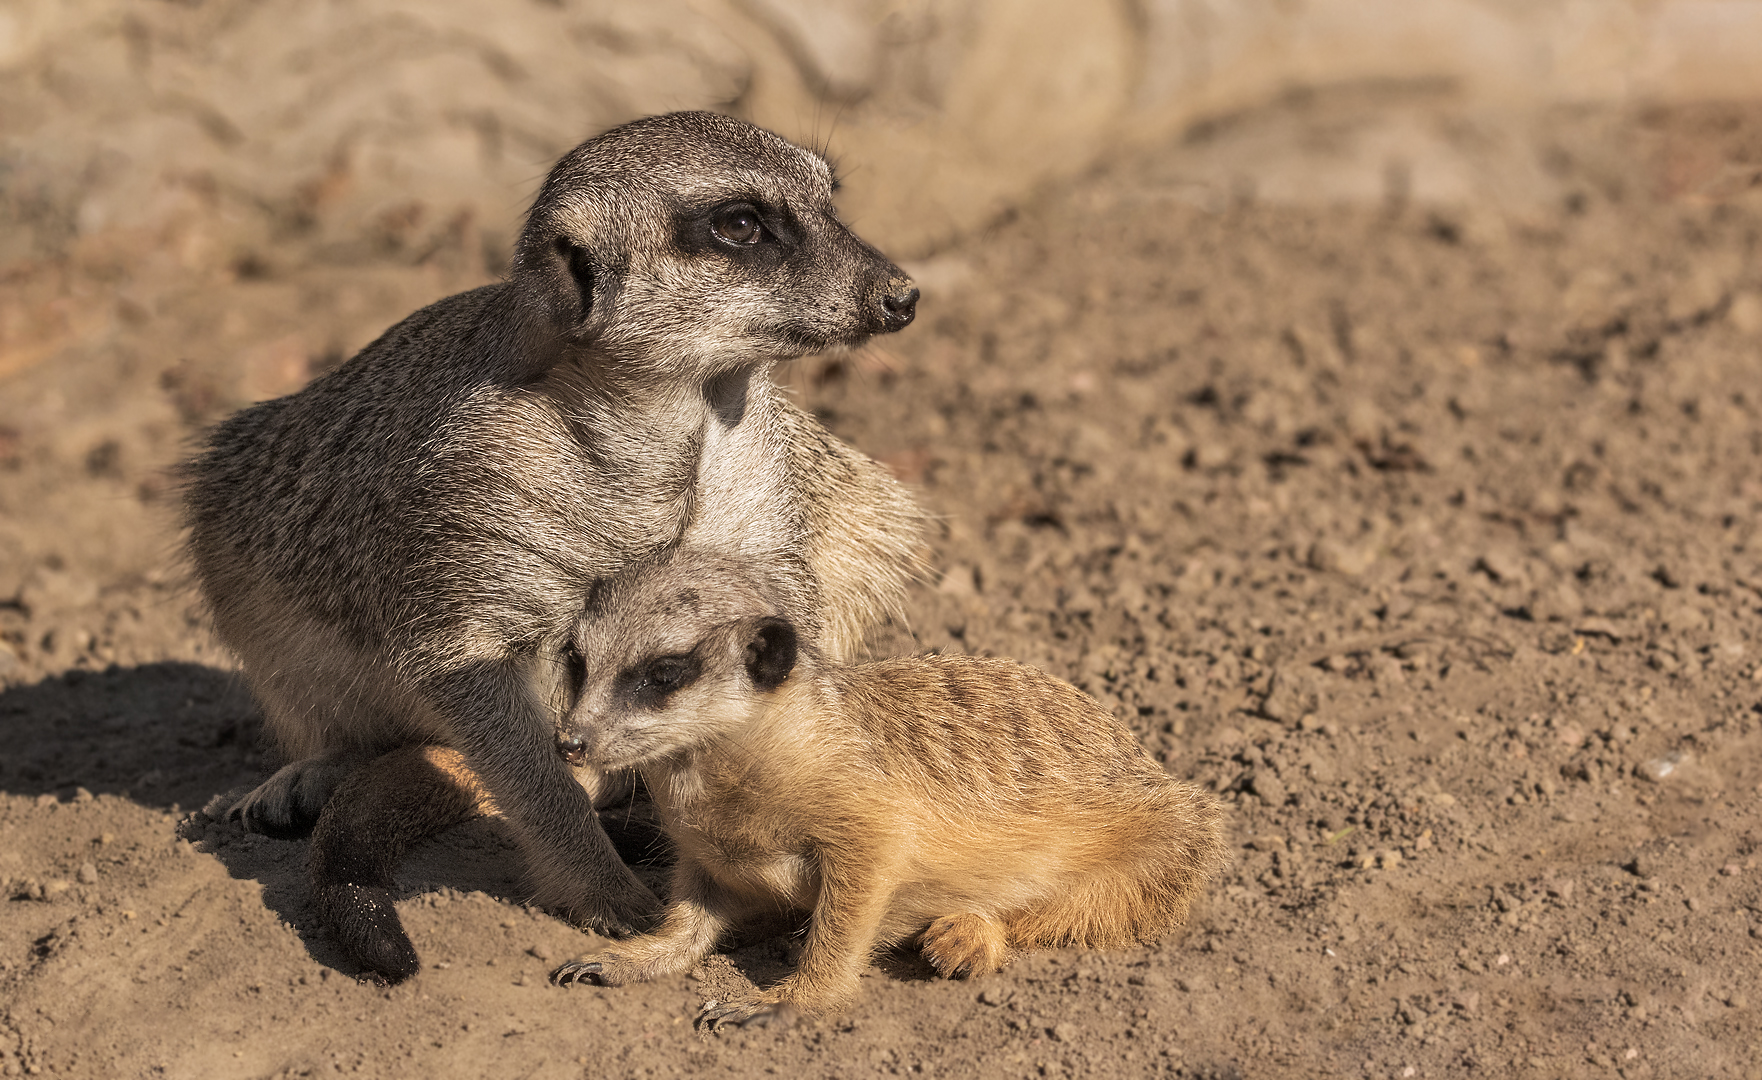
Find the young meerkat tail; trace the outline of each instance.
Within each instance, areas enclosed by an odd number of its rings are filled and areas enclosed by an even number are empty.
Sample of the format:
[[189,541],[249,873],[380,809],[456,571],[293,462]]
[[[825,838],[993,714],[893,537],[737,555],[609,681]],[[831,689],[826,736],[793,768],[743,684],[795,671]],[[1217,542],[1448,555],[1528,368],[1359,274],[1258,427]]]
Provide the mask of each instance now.
[[395,984],[417,973],[421,964],[393,905],[394,873],[410,847],[450,826],[495,811],[493,799],[457,751],[433,745],[399,747],[360,769],[338,789],[322,812],[314,832],[309,857],[309,882],[319,921],[348,958],[378,979]]

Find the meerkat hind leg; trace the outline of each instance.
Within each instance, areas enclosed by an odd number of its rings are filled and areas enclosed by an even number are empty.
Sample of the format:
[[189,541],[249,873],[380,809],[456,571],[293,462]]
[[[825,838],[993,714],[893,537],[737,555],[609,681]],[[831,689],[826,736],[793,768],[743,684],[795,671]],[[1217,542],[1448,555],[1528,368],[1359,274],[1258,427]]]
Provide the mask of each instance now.
[[319,754],[289,763],[233,804],[227,811],[226,819],[237,821],[248,831],[282,839],[296,839],[309,835],[334,791],[363,761],[363,756],[353,750],[331,749]]
[[433,745],[404,747],[385,753],[340,786],[320,816],[307,857],[312,903],[321,925],[345,955],[381,982],[395,984],[417,973],[421,963],[394,907],[395,871],[410,846],[450,826],[496,810],[495,802],[457,751]]
[[973,912],[940,917],[933,921],[921,936],[921,953],[944,978],[959,979],[993,972],[1001,969],[1009,954],[1006,930],[1001,924],[985,916]]

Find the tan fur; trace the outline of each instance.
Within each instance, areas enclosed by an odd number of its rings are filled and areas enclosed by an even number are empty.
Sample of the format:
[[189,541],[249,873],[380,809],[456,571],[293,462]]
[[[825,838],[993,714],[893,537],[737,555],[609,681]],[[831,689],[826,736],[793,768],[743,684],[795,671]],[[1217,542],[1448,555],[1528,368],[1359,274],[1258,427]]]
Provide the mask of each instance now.
[[[659,904],[619,860],[592,813],[602,774],[566,766],[555,750],[561,648],[593,582],[682,542],[712,544],[769,567],[789,615],[830,655],[849,656],[867,628],[894,612],[919,555],[922,515],[893,479],[784,399],[767,375],[772,363],[899,329],[911,321],[918,293],[906,275],[836,220],[831,167],[818,155],[732,117],[685,112],[633,122],[583,144],[556,164],[532,209],[507,281],[443,300],[410,316],[348,362],[296,394],[247,409],[217,426],[184,471],[189,553],[219,636],[238,654],[286,765],[232,808],[248,829],[286,835],[310,829],[336,787],[365,763],[395,748],[426,744],[458,750],[508,819],[526,852],[537,897],[582,922],[617,934],[645,924]],[[448,784],[447,773],[415,770],[399,799],[359,791],[362,806],[427,805],[423,784]],[[740,213],[763,226],[741,243]]]
[[[915,939],[940,973],[952,977],[995,970],[1013,950],[1047,946],[1118,947],[1153,939],[1182,922],[1194,897],[1227,860],[1221,806],[1211,793],[1169,777],[1124,728],[1071,685],[1010,661],[934,655],[842,667],[790,638],[774,593],[737,559],[683,550],[667,561],[628,572],[597,594],[580,631],[580,695],[559,736],[590,762],[641,770],[679,852],[671,903],[659,931],[562,966],[558,981],[591,977],[613,985],[677,974],[699,962],[733,924],[782,906],[812,913],[800,967],[779,984],[750,999],[720,1004],[705,1015],[709,1023],[742,1022],[791,1009],[820,1014],[850,1005],[860,971],[876,947]],[[680,665],[696,673],[687,683],[656,697]]]

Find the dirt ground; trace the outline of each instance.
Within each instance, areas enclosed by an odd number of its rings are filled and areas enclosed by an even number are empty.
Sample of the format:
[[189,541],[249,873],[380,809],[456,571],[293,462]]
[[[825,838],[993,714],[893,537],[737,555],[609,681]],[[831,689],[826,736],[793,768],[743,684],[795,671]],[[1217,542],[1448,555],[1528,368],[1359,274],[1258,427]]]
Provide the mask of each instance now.
[[[413,308],[500,270],[474,240],[245,252],[223,278],[160,272],[152,247],[11,277],[12,302],[48,308],[78,332],[0,381],[0,1074],[136,1077],[852,1075],[1296,1077],[1762,1077],[1762,368],[1762,109],[1549,115],[1511,133],[1480,174],[1525,178],[1517,195],[1429,200],[1430,162],[1351,164],[1340,149],[1371,132],[1301,100],[1061,186],[917,267],[926,291],[917,326],[854,355],[816,358],[779,373],[836,432],[892,466],[940,516],[936,572],[876,651],[936,649],[1013,656],[1077,682],[1131,724],[1174,773],[1214,787],[1230,802],[1236,859],[1183,934],[1130,952],[1040,952],[976,982],[941,982],[910,952],[878,957],[855,1014],[779,1032],[694,1033],[693,1010],[748,979],[775,979],[795,954],[791,939],[745,941],[681,981],[624,989],[550,987],[546,971],[591,944],[572,928],[524,904],[515,853],[493,820],[464,826],[421,850],[404,871],[401,910],[427,968],[392,990],[354,980],[310,923],[302,888],[305,844],[248,836],[202,811],[270,768],[251,703],[181,587],[165,470],[197,428],[246,400],[292,389]],[[1443,147],[1480,146],[1440,113],[1420,125]],[[1257,171],[1281,132],[1298,134],[1278,173]],[[1345,202],[1270,197],[1315,181]]]

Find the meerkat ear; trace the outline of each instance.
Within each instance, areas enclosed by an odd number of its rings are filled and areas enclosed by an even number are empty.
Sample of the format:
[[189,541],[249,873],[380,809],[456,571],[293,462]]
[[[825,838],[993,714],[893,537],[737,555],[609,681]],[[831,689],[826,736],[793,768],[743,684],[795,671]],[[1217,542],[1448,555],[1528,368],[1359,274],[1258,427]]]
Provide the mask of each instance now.
[[761,691],[774,690],[788,678],[796,663],[798,646],[795,628],[782,618],[768,617],[756,620],[746,648],[746,667],[754,686]]
[[[593,311],[594,303],[595,268],[589,252],[568,238],[559,236],[553,241],[562,269],[566,270],[573,285],[573,304],[560,305],[563,321],[577,329],[587,322]],[[567,290],[559,290],[560,295]]]

